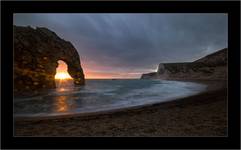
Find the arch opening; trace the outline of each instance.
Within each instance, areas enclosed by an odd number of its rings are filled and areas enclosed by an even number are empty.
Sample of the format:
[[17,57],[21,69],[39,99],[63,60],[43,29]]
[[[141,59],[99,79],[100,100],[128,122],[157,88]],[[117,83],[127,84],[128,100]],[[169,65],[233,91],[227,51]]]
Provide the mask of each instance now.
[[74,83],[73,79],[68,72],[68,65],[62,60],[58,60],[58,65],[56,69],[55,80],[56,86],[58,89],[56,90],[63,91],[64,91],[65,86],[66,87],[69,87],[74,85]]

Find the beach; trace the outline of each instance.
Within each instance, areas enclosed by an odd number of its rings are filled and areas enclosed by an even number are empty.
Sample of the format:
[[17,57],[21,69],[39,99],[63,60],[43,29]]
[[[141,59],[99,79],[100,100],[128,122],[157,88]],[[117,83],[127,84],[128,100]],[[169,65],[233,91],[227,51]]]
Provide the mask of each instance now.
[[81,116],[72,116],[56,118],[34,119],[33,120],[15,119],[14,124],[14,135],[17,136],[112,136],[179,136],[228,136],[227,125],[227,106],[228,102],[227,97],[227,85],[226,81],[201,81],[194,81],[208,85],[208,87],[206,91],[196,95],[184,98],[178,99],[174,101],[166,102],[130,109],[125,109],[113,112],[109,112],[91,115]]

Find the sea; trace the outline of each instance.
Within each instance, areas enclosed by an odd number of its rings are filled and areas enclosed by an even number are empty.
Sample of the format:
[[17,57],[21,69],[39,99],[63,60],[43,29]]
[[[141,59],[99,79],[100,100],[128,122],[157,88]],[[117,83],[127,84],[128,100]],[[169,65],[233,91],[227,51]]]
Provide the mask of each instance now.
[[151,80],[129,79],[86,79],[86,86],[74,86],[72,80],[62,80],[58,81],[56,89],[52,89],[44,91],[38,95],[27,97],[14,97],[14,117],[45,117],[66,115],[77,114],[85,114],[94,113],[117,110],[148,105],[170,101],[186,97],[197,94],[206,90],[207,85],[192,82],[160,80]]

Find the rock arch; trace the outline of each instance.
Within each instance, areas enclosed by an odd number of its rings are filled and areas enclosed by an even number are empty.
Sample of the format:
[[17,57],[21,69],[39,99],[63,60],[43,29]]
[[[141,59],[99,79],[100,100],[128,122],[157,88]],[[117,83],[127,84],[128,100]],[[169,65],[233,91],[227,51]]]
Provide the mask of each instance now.
[[67,64],[68,68],[68,72],[73,79],[75,85],[85,85],[85,80],[83,70],[80,61],[78,52],[70,42],[60,38],[53,32],[46,28],[42,28],[37,27],[36,29],[30,27],[26,27],[14,26],[14,93],[21,93],[27,91],[37,91],[40,89],[56,88],[54,77],[56,73],[56,69],[58,65],[58,60],[63,60]]

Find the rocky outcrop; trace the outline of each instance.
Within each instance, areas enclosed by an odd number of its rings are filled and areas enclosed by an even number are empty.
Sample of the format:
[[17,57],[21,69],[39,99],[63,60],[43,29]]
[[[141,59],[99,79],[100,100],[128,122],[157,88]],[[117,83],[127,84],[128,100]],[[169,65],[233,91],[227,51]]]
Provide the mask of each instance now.
[[37,91],[41,89],[56,88],[55,79],[56,69],[58,65],[57,61],[62,60],[67,63],[68,68],[68,72],[74,81],[75,85],[84,85],[85,81],[83,71],[81,67],[78,52],[70,42],[60,38],[53,32],[46,28],[41,28],[37,27],[36,29],[29,27],[24,27],[14,26],[14,93],[31,92]]
[[193,62],[179,63],[163,63],[159,64],[157,72],[147,73],[149,74],[143,74],[140,79],[193,79],[201,79],[222,80],[226,80],[227,78],[227,48],[225,48],[207,56],[197,60]]
[[142,74],[141,77],[141,79],[158,79],[158,75],[157,72],[152,72],[150,73]]

